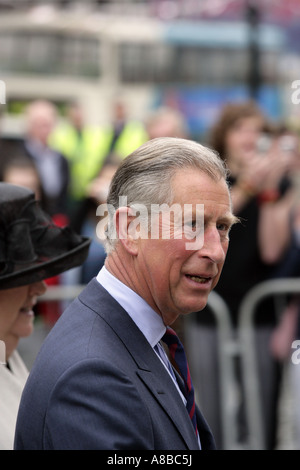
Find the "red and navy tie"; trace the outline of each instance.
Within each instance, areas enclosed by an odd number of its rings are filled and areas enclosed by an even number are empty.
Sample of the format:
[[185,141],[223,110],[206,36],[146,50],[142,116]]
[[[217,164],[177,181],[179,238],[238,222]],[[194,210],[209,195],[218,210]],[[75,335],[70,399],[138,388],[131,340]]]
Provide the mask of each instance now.
[[167,345],[169,349],[172,358],[177,366],[180,373],[184,381],[186,393],[186,398],[187,402],[186,406],[191,420],[193,424],[197,436],[198,433],[197,429],[196,416],[194,390],[191,378],[188,364],[185,352],[183,346],[175,332],[172,328],[168,327],[167,328],[166,332],[162,338],[162,339]]

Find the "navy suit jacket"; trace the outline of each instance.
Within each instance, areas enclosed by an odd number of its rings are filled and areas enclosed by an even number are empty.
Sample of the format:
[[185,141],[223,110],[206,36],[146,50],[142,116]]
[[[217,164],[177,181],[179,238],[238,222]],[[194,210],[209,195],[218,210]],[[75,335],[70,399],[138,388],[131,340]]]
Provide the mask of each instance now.
[[[198,448],[195,433],[186,409],[172,380],[147,340],[126,312],[94,278],[67,308],[54,326],[44,342],[33,366],[22,396],[17,422],[15,441],[15,449],[96,449],[119,450],[146,449],[153,450],[194,450]],[[198,428],[203,449],[215,449],[214,439],[202,414],[197,410]]]

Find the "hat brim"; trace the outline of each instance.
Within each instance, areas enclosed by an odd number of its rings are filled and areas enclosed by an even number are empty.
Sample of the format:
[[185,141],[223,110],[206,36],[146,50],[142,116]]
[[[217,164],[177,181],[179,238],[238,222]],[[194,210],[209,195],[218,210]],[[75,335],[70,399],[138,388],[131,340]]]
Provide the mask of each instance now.
[[41,281],[83,264],[88,255],[91,239],[86,237],[82,237],[82,243],[75,248],[56,257],[46,261],[37,263],[31,266],[10,274],[2,276],[0,280],[0,290],[8,289],[12,288],[19,287]]

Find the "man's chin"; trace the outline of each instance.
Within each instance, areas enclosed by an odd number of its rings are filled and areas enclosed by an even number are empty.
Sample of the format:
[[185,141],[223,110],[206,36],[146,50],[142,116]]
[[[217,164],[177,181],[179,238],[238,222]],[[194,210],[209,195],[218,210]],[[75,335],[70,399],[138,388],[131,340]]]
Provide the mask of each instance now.
[[203,299],[200,303],[199,300],[196,302],[192,302],[188,305],[185,305],[181,310],[182,314],[185,315],[186,315],[203,310],[206,307],[208,299],[207,297],[206,299]]

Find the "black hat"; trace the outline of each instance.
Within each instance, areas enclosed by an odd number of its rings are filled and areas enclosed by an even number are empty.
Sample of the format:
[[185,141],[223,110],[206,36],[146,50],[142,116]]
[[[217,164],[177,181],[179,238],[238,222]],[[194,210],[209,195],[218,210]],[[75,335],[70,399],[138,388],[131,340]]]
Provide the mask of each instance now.
[[76,233],[68,226],[61,228],[54,224],[49,215],[42,210],[38,201],[36,201],[34,193],[30,189],[23,187],[1,182],[0,187],[0,289],[8,289],[34,283],[57,275],[74,267],[81,265],[87,257],[91,240]]

